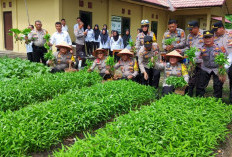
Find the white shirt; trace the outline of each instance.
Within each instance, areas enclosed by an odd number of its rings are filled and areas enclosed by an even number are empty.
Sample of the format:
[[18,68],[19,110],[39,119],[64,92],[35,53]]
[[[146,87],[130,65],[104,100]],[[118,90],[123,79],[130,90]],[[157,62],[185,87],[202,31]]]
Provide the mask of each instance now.
[[68,33],[68,26],[67,25],[63,26],[65,25],[62,25],[62,31],[67,31]]
[[26,47],[27,53],[32,52],[33,52],[33,50],[32,46],[33,42],[28,43],[30,44],[26,44]]
[[117,41],[116,41],[112,38],[114,37],[111,37],[110,44],[111,51],[115,50],[124,49],[123,39],[122,39],[120,35]]
[[64,41],[68,43],[70,45],[72,45],[71,39],[68,32],[64,31],[59,32],[61,33],[57,32],[55,32],[52,36],[50,40],[50,43],[54,45],[54,44],[57,45]]
[[100,39],[100,48],[105,49],[109,49],[110,47],[110,37],[108,35],[108,38],[106,42],[104,43],[101,42],[101,37],[99,35]]
[[88,33],[87,34],[85,40],[86,42],[90,42],[94,41],[94,33],[93,29],[88,30],[87,28],[86,30],[84,31]]

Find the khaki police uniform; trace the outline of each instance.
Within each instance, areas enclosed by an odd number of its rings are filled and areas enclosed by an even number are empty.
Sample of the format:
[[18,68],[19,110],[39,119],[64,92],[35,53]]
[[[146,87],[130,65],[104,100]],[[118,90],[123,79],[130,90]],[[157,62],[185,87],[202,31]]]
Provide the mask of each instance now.
[[167,45],[165,45],[165,40],[168,39],[172,38],[176,38],[176,42],[175,40],[172,44],[174,46],[173,50],[178,49],[183,49],[185,46],[185,42],[186,42],[185,38],[185,34],[184,30],[180,29],[181,28],[176,28],[176,31],[172,33],[169,30],[164,33],[163,39],[162,41],[163,49],[166,50]]
[[92,72],[95,68],[96,67],[97,67],[101,76],[104,76],[107,69],[106,66],[106,62],[107,58],[106,56],[103,60],[97,59],[94,60],[93,64],[90,69],[91,69]]
[[54,54],[55,58],[55,66],[52,70],[52,71],[57,72],[63,71],[67,68],[69,68],[69,62],[71,59],[74,63],[74,60],[73,55],[69,52],[65,53],[67,54],[62,54],[59,52],[57,52]]

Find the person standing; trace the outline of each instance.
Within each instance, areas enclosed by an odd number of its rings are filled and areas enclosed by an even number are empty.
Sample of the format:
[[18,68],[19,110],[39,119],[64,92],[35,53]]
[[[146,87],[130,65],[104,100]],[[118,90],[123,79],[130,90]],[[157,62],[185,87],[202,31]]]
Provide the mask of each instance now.
[[[183,49],[185,46],[185,42],[186,42],[185,38],[185,34],[184,30],[183,30],[179,28],[177,28],[177,24],[176,20],[169,20],[168,25],[168,29],[164,34],[162,42],[163,48],[166,52],[168,52],[178,49]],[[175,41],[170,45],[166,45],[165,42],[166,39],[172,39],[170,38],[175,38]]]
[[[81,23],[80,21],[79,26],[75,31],[76,43],[76,65],[79,65],[79,62],[80,64],[81,65],[85,65],[83,64],[85,63],[82,64],[82,60],[83,60],[84,63],[85,60],[86,55],[85,52],[85,38],[87,34],[88,33],[83,30],[84,23],[82,21]],[[80,61],[81,61],[80,63],[79,61]]]
[[128,29],[126,29],[125,35],[123,37],[123,42],[124,48],[131,49],[131,45],[130,47],[129,43],[132,39],[130,34],[130,30]]
[[111,37],[110,42],[110,46],[111,50],[110,55],[112,56],[113,55],[113,51],[115,50],[119,50],[124,49],[123,40],[119,35],[118,31],[114,31],[113,33],[113,37]]
[[66,24],[66,20],[65,19],[61,19],[62,29],[62,31],[67,31],[68,33],[68,26]]
[[152,68],[154,67],[149,67],[148,65],[150,61],[153,61],[154,57],[158,55],[159,51],[159,48],[157,43],[153,43],[153,40],[151,36],[145,36],[144,39],[144,45],[140,48],[138,60],[139,64],[139,67],[142,75],[141,80],[141,84],[145,85],[149,85],[154,87],[157,88],[158,88],[160,76],[160,70],[154,69]]
[[[82,22],[80,17],[77,17],[76,21],[77,19],[77,22],[74,26],[74,35],[75,33],[75,29],[76,31],[79,27],[79,23]],[[84,31],[84,27],[82,27],[83,32]]]
[[[184,55],[184,52],[188,49],[192,47],[200,48],[204,45],[203,36],[203,30],[199,29],[199,23],[196,21],[192,21],[188,23],[188,28],[187,28],[189,31],[189,35],[187,37],[186,44],[186,48],[182,49],[181,51]],[[192,97],[194,93],[194,89],[199,81],[200,73],[201,69],[200,66],[202,65],[198,64],[197,64],[194,71],[192,76],[190,77],[189,81],[189,85],[186,89],[186,93],[188,93],[188,95]],[[197,51],[196,54],[196,56],[201,52],[199,51]]]
[[[24,39],[25,37],[26,42],[24,43],[26,43],[27,57],[30,62],[33,62],[33,50],[32,46],[33,42],[32,41],[30,42],[26,39],[29,38],[25,36]],[[28,28],[29,29],[32,31],[33,29],[34,31],[34,26],[33,25],[29,25]]]
[[[225,81],[225,79],[221,77],[218,76],[218,71],[219,65],[215,63],[215,58],[219,53],[223,52],[221,48],[217,45],[214,42],[214,38],[213,31],[204,31],[203,36],[204,44],[201,48],[201,53],[198,58],[200,59],[198,60],[202,60],[201,68],[201,72],[198,84],[197,85],[196,92],[196,96],[204,97],[202,96],[204,96],[206,87],[207,87],[210,80],[211,76],[213,76],[213,79],[214,97],[218,98],[222,98],[222,94],[223,84]],[[224,53],[226,53],[225,50]]]
[[[56,32],[51,36],[50,41],[50,46],[55,45],[55,46],[60,44],[60,43],[64,42],[68,43],[68,45],[72,46],[71,38],[70,37],[68,32],[66,31],[62,31],[62,26],[61,22],[56,22],[55,25],[57,32]],[[59,51],[59,47],[58,46],[57,51]]]
[[32,41],[33,41],[32,47],[33,49],[33,61],[36,62],[40,62],[40,59],[45,66],[46,64],[46,60],[44,59],[44,55],[47,51],[47,50],[44,46],[45,42],[46,44],[46,39],[45,41],[44,37],[48,32],[44,29],[42,29],[42,22],[40,20],[36,20],[38,21],[35,21],[35,25],[36,29],[35,29],[28,35],[28,39]]
[[100,33],[101,33],[99,29],[99,27],[97,24],[95,25],[93,31],[94,29],[94,36],[93,47],[94,51],[99,48],[100,44]]
[[87,34],[85,38],[86,45],[87,53],[88,56],[92,56],[93,48],[94,34],[93,28],[92,30],[90,25],[88,25],[86,30],[85,31]]
[[108,52],[110,48],[110,38],[108,34],[106,29],[102,29],[100,36],[100,48],[103,49],[104,49]]
[[[228,32],[224,27],[223,23],[220,21],[215,23],[214,23],[212,27],[213,27],[214,35],[214,40],[215,44],[216,44],[224,51],[226,50],[227,53],[229,58],[231,58],[232,52],[232,32]],[[230,88],[230,92],[229,99],[230,103],[232,103],[232,65],[229,65],[228,74]]]

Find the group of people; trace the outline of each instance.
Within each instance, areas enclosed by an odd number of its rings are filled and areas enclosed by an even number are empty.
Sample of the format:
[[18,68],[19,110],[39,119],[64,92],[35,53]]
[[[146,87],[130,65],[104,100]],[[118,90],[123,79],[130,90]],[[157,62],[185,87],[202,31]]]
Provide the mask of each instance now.
[[[176,20],[169,20],[168,25],[168,29],[164,34],[162,42],[162,46],[165,55],[161,55],[161,52],[159,46],[156,41],[156,35],[151,31],[149,31],[149,20],[141,20],[141,29],[138,29],[138,34],[136,38],[136,43],[133,48],[128,42],[132,40],[128,29],[122,38],[117,31],[112,31],[110,36],[106,24],[100,31],[98,25],[95,25],[93,30],[89,24],[86,30],[83,29],[84,24],[79,17],[77,19],[77,23],[74,27],[74,32],[76,39],[76,60],[74,60],[71,47],[72,43],[69,34],[67,33],[68,28],[65,24],[65,20],[63,19],[55,24],[57,32],[52,35],[50,42],[50,46],[55,44],[57,48],[56,61],[57,64],[66,64],[62,69],[67,67],[70,62],[76,62],[77,64],[84,61],[86,57],[85,50],[87,50],[87,55],[92,55],[96,58],[92,66],[88,71],[92,71],[97,67],[101,76],[106,79],[110,76],[111,73],[106,65],[107,56],[112,56],[112,52],[115,50],[119,50],[117,63],[114,68],[122,72],[113,76],[116,79],[131,79],[145,85],[149,85],[158,88],[160,79],[160,71],[163,69],[164,73],[163,94],[167,94],[173,92],[174,88],[166,83],[166,79],[170,76],[183,76],[188,85],[186,91],[190,96],[194,95],[194,88],[196,88],[196,96],[204,96],[206,87],[207,87],[211,76],[213,76],[213,80],[214,96],[218,98],[222,97],[223,84],[225,81],[225,77],[219,77],[218,72],[219,67],[215,62],[215,58],[220,52],[225,53],[227,57],[231,53],[232,43],[232,33],[226,30],[222,22],[213,23],[213,29],[206,31],[200,30],[198,21],[192,21],[188,23],[188,27],[189,33],[187,38],[183,29],[177,28],[177,24]],[[47,32],[42,27],[41,21],[36,21],[35,24],[36,29],[31,31],[28,37],[28,40],[33,40],[32,45],[34,60],[38,62],[40,58],[45,65],[46,63],[43,58],[43,55],[46,51],[43,45],[46,41],[43,37]],[[185,65],[189,62],[183,62],[185,51],[192,47],[198,48],[198,52],[196,52],[196,66],[194,71],[194,75],[190,77]],[[232,67],[230,66],[227,71],[228,73],[230,84],[230,89],[232,88]],[[166,39],[176,38],[169,44],[167,44]],[[152,61],[156,62],[153,67],[147,65]],[[232,90],[230,90],[230,101],[232,102]],[[61,69],[55,69],[58,71]]]

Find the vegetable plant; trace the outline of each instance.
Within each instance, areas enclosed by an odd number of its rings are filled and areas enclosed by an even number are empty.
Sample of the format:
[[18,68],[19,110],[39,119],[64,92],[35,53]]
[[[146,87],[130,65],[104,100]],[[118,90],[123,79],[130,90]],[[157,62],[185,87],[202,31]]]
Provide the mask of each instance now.
[[134,53],[135,55],[136,53],[135,43],[131,40],[127,43],[130,45],[131,49]]
[[188,71],[189,71],[191,77],[193,74],[193,72],[195,68],[196,64],[195,57],[196,59],[196,52],[200,50],[199,49],[195,47],[190,47],[190,49],[187,49],[185,52],[185,58],[189,60],[189,64],[187,66]]
[[109,68],[110,72],[110,73],[114,73],[114,69],[115,71],[114,67],[115,63],[116,65],[114,55],[113,57],[109,56],[108,55],[106,62],[106,66],[109,66],[110,70]]
[[165,39],[164,43],[166,44],[164,45],[172,45],[173,42],[177,40],[176,39],[175,37],[173,38]]
[[220,52],[215,58],[215,63],[219,65],[218,74],[224,76],[222,75],[226,75],[226,71],[225,67],[226,63],[228,66],[229,63],[224,53]]
[[185,81],[183,76],[179,77],[175,76],[169,76],[171,77],[167,77],[166,82],[168,85],[174,86],[174,88],[180,88],[185,87],[188,83]]
[[28,155],[32,152],[36,152],[41,151],[59,143],[65,138],[75,133],[81,132],[88,129],[92,129],[97,125],[104,121],[111,119],[114,115],[128,112],[135,106],[140,104],[147,103],[154,99],[154,88],[141,85],[131,81],[113,81],[97,84],[90,87],[86,87],[79,89],[74,88],[65,94],[61,95],[50,101],[34,105],[30,105],[17,111],[0,112],[0,151],[2,156],[24,156]]
[[14,36],[15,40],[18,41],[20,40],[21,42],[21,40],[20,36],[21,32],[20,30],[16,28],[13,28],[8,31],[10,31],[9,35],[12,36]]
[[45,34],[44,39],[46,40],[46,44],[45,42],[44,46],[47,50],[47,53],[45,53],[44,58],[47,60],[52,60],[52,62],[55,58],[53,54],[52,50],[49,45],[50,39],[51,38],[50,34],[46,33],[48,34]]
[[68,148],[64,147],[59,152],[55,152],[52,156],[59,157],[66,157],[73,156],[77,157],[88,156],[143,156],[166,157],[172,156],[178,157],[182,157],[186,156],[190,157],[202,157],[215,156],[214,149],[224,140],[226,135],[229,132],[227,126],[231,121],[232,114],[232,107],[226,105],[220,100],[213,98],[192,98],[188,96],[168,95],[157,101],[151,104],[151,106],[143,106],[140,111],[132,111],[128,114],[119,117],[113,122],[109,124],[104,128],[98,129],[94,135],[87,133],[84,140],[78,138],[74,145]]
[[77,73],[61,73],[40,75],[25,79],[22,81],[17,79],[13,79],[9,82],[0,84],[0,93],[1,91],[0,100],[0,111],[13,110],[17,110],[30,104],[48,100],[53,98],[60,94],[64,93],[72,89],[78,89],[86,86],[90,86],[97,83],[101,81],[101,78],[98,73],[88,73],[85,71],[81,71]]

